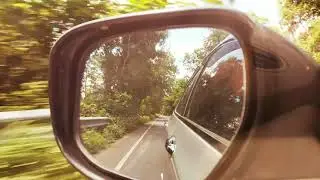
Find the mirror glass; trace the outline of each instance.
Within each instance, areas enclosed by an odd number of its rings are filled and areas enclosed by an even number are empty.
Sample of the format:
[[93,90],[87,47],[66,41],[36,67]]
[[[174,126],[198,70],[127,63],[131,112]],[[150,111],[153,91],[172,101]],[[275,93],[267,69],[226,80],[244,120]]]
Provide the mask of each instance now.
[[80,128],[82,144],[100,166],[137,179],[175,179],[179,177],[183,179],[203,179],[210,173],[232,141],[241,123],[241,114],[243,110],[245,86],[244,55],[239,42],[233,35],[223,30],[203,27],[187,27],[182,28],[153,30],[147,30],[119,35],[112,38],[102,39],[88,56],[82,81],[80,111]]

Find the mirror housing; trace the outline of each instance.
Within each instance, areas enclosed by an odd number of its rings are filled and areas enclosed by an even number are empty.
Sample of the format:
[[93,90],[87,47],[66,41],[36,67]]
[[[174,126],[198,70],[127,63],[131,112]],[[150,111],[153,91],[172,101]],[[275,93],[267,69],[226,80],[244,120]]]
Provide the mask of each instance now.
[[[257,120],[266,115],[268,115],[266,119],[271,118],[280,112],[288,111],[300,104],[313,102],[315,98],[311,98],[316,89],[314,81],[316,72],[314,63],[311,60],[302,62],[306,57],[297,49],[281,37],[275,33],[256,25],[243,13],[231,10],[221,9],[203,8],[205,9],[188,9],[164,11],[155,11],[124,15],[118,17],[101,19],[88,22],[77,26],[67,31],[55,44],[50,53],[50,68],[49,91],[51,115],[54,133],[59,146],[64,155],[73,166],[91,179],[130,179],[130,177],[121,175],[114,171],[107,171],[101,167],[93,160],[88,158],[88,155],[81,144],[79,132],[79,110],[81,81],[88,53],[92,51],[93,46],[88,46],[99,42],[101,38],[110,37],[129,32],[147,29],[153,29],[175,27],[211,27],[223,29],[233,34],[239,41],[243,50],[246,63],[245,73],[247,74],[247,78],[244,83],[247,88],[245,96],[245,110],[243,114],[243,122],[236,137],[216,167],[211,174],[217,179],[228,176],[233,173],[244,158],[246,158],[246,149],[249,145],[250,136],[254,131],[253,125]],[[283,76],[275,76],[269,80],[265,75],[257,73],[254,59],[258,59],[254,56],[255,47],[275,54],[276,56],[280,54],[279,49],[273,48],[275,44],[283,46],[283,50],[294,55],[299,54],[300,56],[290,62],[291,69]],[[309,93],[303,95],[300,91],[292,95],[299,96],[304,100],[292,99],[275,111],[267,111],[267,107],[271,107],[279,101],[291,97],[280,95],[269,101],[261,100],[263,96],[270,96],[296,88],[301,87]],[[290,80],[290,72],[296,72],[304,79],[303,82],[281,83]],[[279,83],[272,86],[277,88],[269,88],[274,81]],[[280,63],[280,59],[275,59],[276,63]]]

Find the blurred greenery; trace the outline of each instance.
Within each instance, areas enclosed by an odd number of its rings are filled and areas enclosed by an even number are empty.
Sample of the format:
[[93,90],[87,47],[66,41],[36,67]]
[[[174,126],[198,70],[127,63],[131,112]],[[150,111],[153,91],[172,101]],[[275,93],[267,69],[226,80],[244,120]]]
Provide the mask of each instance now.
[[53,134],[51,125],[48,120],[32,120],[28,121],[7,123],[8,124],[0,126],[0,138],[1,136],[0,145],[0,179],[86,179],[78,172],[69,164],[61,153],[55,141]]
[[282,23],[289,26],[291,30],[295,30],[302,22],[305,22],[311,20],[318,19],[320,15],[320,1],[316,0],[284,0],[280,1],[282,16]]
[[293,40],[297,45],[308,53],[320,64],[320,0],[287,0],[285,1],[280,1],[281,7],[282,22],[283,26],[287,27],[289,33],[293,36]]
[[[47,87],[37,86],[46,84],[42,81],[47,81],[48,75],[48,57],[50,49],[53,43],[64,31],[77,24],[98,18],[104,16],[116,14],[113,7],[117,5],[109,1],[79,0],[39,0],[6,0],[1,2],[0,9],[0,87],[1,97],[0,101],[1,111],[13,110],[30,109],[48,107]],[[26,88],[22,85],[29,82]]]
[[[48,107],[48,101],[45,89],[47,88],[42,86],[37,86],[38,83],[44,85],[48,78],[48,58],[50,49],[58,37],[65,31],[75,25],[95,19],[103,17],[144,10],[164,8],[169,3],[165,0],[149,1],[146,0],[142,1],[131,0],[124,4],[120,4],[115,1],[107,0],[100,1],[94,0],[7,0],[1,1],[0,10],[0,105],[0,111],[16,110],[40,108]],[[28,88],[23,86],[24,83],[30,83]]]
[[318,18],[310,23],[310,26],[308,32],[306,32],[300,35],[299,39],[297,40],[297,44],[303,49],[309,53],[319,64],[320,62],[320,18]]
[[23,83],[19,85],[19,89],[17,90],[6,93],[0,93],[0,100],[4,105],[0,106],[0,111],[22,110],[32,109],[47,108],[49,107],[48,102],[48,82],[46,81],[34,81],[36,82]]

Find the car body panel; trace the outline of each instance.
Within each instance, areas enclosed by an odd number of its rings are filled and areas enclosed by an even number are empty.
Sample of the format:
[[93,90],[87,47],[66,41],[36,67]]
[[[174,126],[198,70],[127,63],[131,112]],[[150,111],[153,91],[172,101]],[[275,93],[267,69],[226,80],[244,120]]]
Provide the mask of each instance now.
[[173,152],[174,165],[180,179],[188,180],[199,179],[205,179],[220,159],[222,155],[220,152],[215,149],[198,135],[189,127],[180,120],[176,114],[173,114],[169,121],[168,128],[169,126],[168,133],[172,135],[176,138],[176,148],[174,154]]

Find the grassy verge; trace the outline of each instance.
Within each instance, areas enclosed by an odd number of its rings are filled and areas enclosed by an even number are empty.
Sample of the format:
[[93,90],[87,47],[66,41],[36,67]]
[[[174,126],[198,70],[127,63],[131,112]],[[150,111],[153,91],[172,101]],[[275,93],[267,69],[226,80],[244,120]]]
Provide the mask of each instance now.
[[102,150],[107,148],[118,139],[122,138],[124,135],[138,128],[139,126],[144,124],[150,121],[155,117],[152,116],[142,116],[138,117],[129,117],[115,118],[111,121],[109,125],[102,129],[92,128],[86,128],[81,135],[84,145],[89,152],[93,154],[95,154]]
[[7,124],[3,124],[0,128],[0,175],[1,179],[59,179],[86,179],[68,163],[61,153],[54,139],[51,125],[47,120],[35,121],[29,120],[31,121],[15,122]]
[[[51,125],[48,120],[32,120],[20,122],[4,123],[0,124],[0,179],[22,179],[26,180],[31,179],[62,179],[66,180],[73,179],[85,179],[85,177],[83,176],[68,163],[61,153],[54,139]],[[123,118],[116,118],[107,126],[101,130],[90,128],[86,129],[82,135],[85,145],[91,153],[96,153],[112,144],[115,140],[119,139],[128,133],[136,129],[141,125],[150,121],[151,117],[147,116],[143,116],[139,118],[126,118],[124,121]]]

